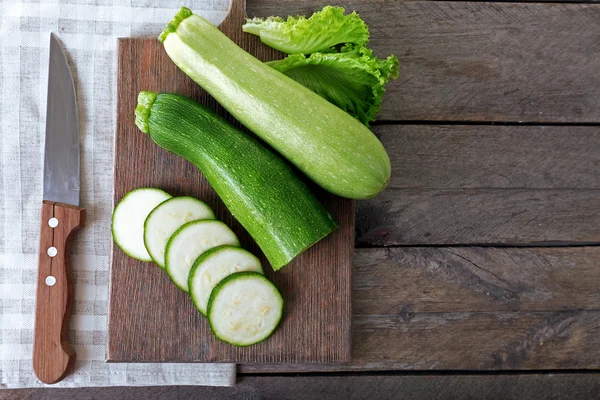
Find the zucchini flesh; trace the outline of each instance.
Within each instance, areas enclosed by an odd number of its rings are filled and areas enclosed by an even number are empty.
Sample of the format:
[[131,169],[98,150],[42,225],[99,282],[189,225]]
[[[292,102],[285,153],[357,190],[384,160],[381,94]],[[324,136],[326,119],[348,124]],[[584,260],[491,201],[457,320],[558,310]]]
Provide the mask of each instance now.
[[173,234],[167,243],[165,256],[166,264],[166,270],[174,283],[184,292],[189,292],[188,280],[190,271],[195,260],[203,253],[211,248],[226,244],[228,245],[239,246],[239,242],[236,236],[224,223],[214,220],[201,220],[190,222],[184,225]]
[[165,269],[165,251],[167,242],[174,232],[187,222],[204,219],[214,219],[215,216],[212,210],[203,202],[192,197],[184,196],[167,199],[151,211],[144,223],[144,244],[153,261],[161,268]]
[[258,258],[249,252],[239,247],[227,246],[219,246],[205,252],[197,259],[192,267],[189,277],[189,284],[190,296],[197,309],[201,314],[206,315],[208,302],[213,288],[223,279],[232,273],[244,271],[254,271],[262,274],[262,267]]
[[275,270],[280,269],[299,254],[337,228],[337,224],[315,197],[293,168],[272,151],[250,136],[233,127],[212,111],[183,96],[171,94],[157,94],[150,92],[140,92],[136,112],[136,123],[141,130],[149,134],[154,142],[163,148],[187,159],[199,168],[233,215],[253,237]]
[[228,276],[219,283],[212,291],[208,306],[208,318],[211,329],[217,338],[236,346],[248,346],[261,342],[270,336],[276,328],[280,321],[283,313],[283,299],[275,286],[262,274],[254,272],[239,272]]
[[116,206],[113,212],[112,223],[112,233],[115,243],[129,256],[136,259],[151,263],[152,259],[144,244],[144,222],[153,209],[158,205],[172,196],[162,190],[153,188],[140,188],[127,193]]
[[242,124],[273,147],[315,182],[328,191],[343,197],[358,199],[365,199],[373,197],[382,191],[389,181],[391,170],[389,157],[383,146],[370,130],[353,117],[295,81],[258,60],[239,47],[208,21],[192,13],[189,9],[183,7],[159,38],[172,61],[184,72],[209,93]]

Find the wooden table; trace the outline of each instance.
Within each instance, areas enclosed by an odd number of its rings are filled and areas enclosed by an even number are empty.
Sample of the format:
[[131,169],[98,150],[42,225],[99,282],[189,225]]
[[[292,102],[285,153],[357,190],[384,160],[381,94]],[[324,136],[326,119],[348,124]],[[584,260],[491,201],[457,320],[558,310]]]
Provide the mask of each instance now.
[[[401,61],[400,78],[390,86],[378,121],[373,128],[390,153],[394,173],[387,191],[373,200],[357,203],[352,360],[350,365],[240,365],[241,383],[236,389],[85,389],[63,393],[102,398],[127,397],[168,398],[195,394],[215,398],[233,396],[277,398],[288,392],[301,399],[330,396],[387,398],[403,392],[407,398],[478,397],[540,398],[545,393],[583,398],[600,391],[600,375],[581,372],[600,369],[600,89],[600,5],[592,2],[579,4],[428,1],[390,1],[364,0],[346,2],[347,9],[356,9],[371,27],[373,49],[380,57],[394,52]],[[280,0],[266,2],[248,1],[249,16],[308,14],[329,2]],[[39,391],[11,392],[38,398]]]

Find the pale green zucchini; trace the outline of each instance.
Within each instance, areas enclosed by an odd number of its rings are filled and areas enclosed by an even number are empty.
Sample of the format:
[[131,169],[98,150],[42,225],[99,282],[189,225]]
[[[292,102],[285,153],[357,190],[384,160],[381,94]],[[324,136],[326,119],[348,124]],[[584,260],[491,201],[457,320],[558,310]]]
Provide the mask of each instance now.
[[208,21],[192,13],[189,9],[183,7],[160,36],[167,54],[178,67],[209,93],[240,122],[274,148],[315,182],[330,192],[346,198],[364,199],[373,197],[382,191],[389,181],[391,171],[389,158],[383,146],[370,130],[353,117],[295,81],[258,60],[239,47]]

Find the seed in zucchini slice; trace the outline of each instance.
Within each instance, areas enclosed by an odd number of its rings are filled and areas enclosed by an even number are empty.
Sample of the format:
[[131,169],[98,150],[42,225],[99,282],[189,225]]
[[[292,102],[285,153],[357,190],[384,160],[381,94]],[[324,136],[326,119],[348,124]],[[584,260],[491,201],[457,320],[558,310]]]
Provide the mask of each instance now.
[[232,246],[224,245],[209,250],[200,255],[192,267],[189,277],[189,288],[192,301],[197,309],[201,314],[206,315],[207,311],[207,305],[213,288],[223,279],[232,273],[244,271],[253,271],[263,274],[262,266],[259,259],[251,253],[244,249]]
[[181,196],[168,199],[160,204],[150,212],[144,223],[144,244],[149,254],[157,265],[164,269],[165,267],[165,251],[167,242],[174,232],[187,222],[206,219],[210,220],[215,219],[214,213],[206,204],[199,200],[188,196]]
[[239,241],[237,237],[225,223],[215,220],[200,220],[186,223],[173,234],[167,243],[165,255],[166,265],[166,270],[172,280],[179,288],[185,292],[189,292],[188,280],[190,271],[195,260],[203,253],[211,248],[223,245],[239,246]]
[[208,305],[208,317],[211,329],[217,338],[236,346],[249,346],[263,341],[273,333],[282,318],[284,301],[279,291],[269,280],[260,273],[252,272],[237,272],[223,279],[212,291]]

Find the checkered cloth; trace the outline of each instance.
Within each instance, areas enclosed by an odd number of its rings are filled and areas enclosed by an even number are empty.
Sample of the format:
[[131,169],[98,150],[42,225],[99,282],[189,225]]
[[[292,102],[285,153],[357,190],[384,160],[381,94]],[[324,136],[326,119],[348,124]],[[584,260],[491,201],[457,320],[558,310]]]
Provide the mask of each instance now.
[[87,209],[86,227],[78,234],[74,244],[72,261],[75,286],[75,300],[70,328],[71,341],[77,354],[76,370],[57,385],[63,387],[129,385],[232,385],[235,380],[235,364],[108,364],[104,363],[107,338],[107,312],[110,248],[110,219],[112,207],[113,146],[116,120],[116,38],[143,35],[157,35],[183,4],[217,24],[225,17],[228,0],[197,0],[192,2],[171,0],[60,0],[0,0],[0,318],[0,387],[27,387],[42,386],[33,373],[31,365],[41,199],[49,41],[50,31],[57,34],[68,54],[75,80],[78,101],[81,142],[81,205]]

